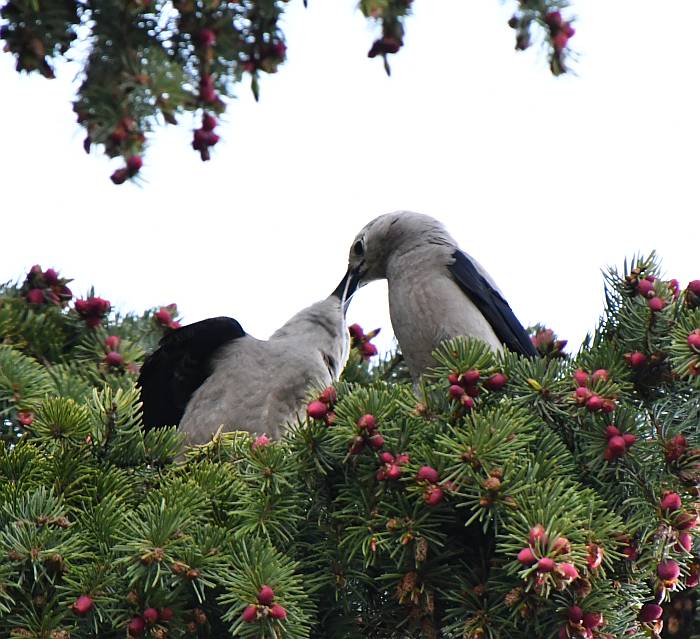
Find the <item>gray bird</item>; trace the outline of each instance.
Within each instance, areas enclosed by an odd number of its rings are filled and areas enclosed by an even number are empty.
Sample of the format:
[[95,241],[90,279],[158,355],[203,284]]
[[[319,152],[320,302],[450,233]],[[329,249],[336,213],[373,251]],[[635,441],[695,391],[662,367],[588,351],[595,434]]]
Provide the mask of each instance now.
[[304,413],[307,393],[311,387],[324,387],[337,380],[345,365],[349,351],[349,334],[345,320],[345,311],[357,284],[349,271],[329,297],[302,310],[292,317],[267,340],[259,340],[247,334],[236,320],[226,317],[211,318],[176,329],[161,339],[159,346],[145,361],[139,376],[145,428],[179,424],[179,429],[186,434],[189,445],[205,443],[223,426],[223,431],[240,430],[267,434],[276,439],[283,434],[285,425]]
[[390,314],[393,328],[413,380],[417,383],[422,373],[436,364],[430,353],[444,340],[462,335],[478,337],[499,351],[504,345],[511,350],[529,356],[538,355],[529,337],[489,275],[478,262],[462,251],[440,222],[423,214],[401,211],[380,216],[365,226],[356,237],[350,249],[349,266],[361,285],[373,280],[386,278],[388,283]]

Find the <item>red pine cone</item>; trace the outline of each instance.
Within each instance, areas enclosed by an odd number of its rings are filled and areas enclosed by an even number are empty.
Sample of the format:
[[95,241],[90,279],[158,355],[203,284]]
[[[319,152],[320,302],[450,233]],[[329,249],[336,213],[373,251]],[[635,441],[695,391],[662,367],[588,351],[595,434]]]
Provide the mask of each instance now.
[[443,491],[439,486],[435,485],[429,485],[426,489],[423,496],[425,503],[430,506],[434,506],[442,502],[444,495]]
[[376,419],[374,415],[370,414],[365,414],[360,417],[357,422],[357,426],[362,430],[366,430],[370,432],[374,431],[376,429],[377,425]]
[[127,180],[129,176],[129,172],[127,168],[123,167],[114,171],[110,177],[110,180],[116,185],[123,184]]
[[375,434],[368,439],[370,446],[376,450],[380,449],[384,446],[385,442],[384,437],[380,434]]
[[667,492],[662,498],[659,505],[662,510],[674,511],[680,509],[682,505],[681,498],[679,494],[675,492]]
[[644,366],[647,361],[647,357],[644,353],[637,351],[630,353],[625,357],[632,368],[640,368]]
[[658,312],[662,310],[668,304],[662,298],[658,297],[654,297],[648,300],[648,304],[649,308],[654,312]]
[[589,379],[589,374],[585,371],[581,369],[577,369],[574,374],[574,380],[577,386],[584,387],[588,385]]
[[687,342],[690,347],[695,351],[700,352],[700,329],[696,329],[696,330],[689,334],[687,338]]
[[583,626],[589,629],[593,629],[604,625],[604,618],[601,612],[588,612],[583,615]]
[[548,557],[543,557],[538,561],[537,566],[537,571],[541,573],[548,573],[553,571],[556,566],[554,560]]
[[82,616],[88,613],[94,606],[94,602],[90,596],[86,595],[81,595],[75,601],[71,608],[75,614]]
[[104,360],[109,366],[118,367],[122,365],[124,361],[123,356],[119,353],[115,351],[110,351],[105,356]]
[[544,547],[548,542],[548,536],[545,529],[543,525],[538,523],[529,530],[528,540],[531,546],[536,546],[539,541],[540,547]]
[[586,407],[589,411],[594,412],[602,409],[604,405],[604,401],[602,397],[594,394],[590,396],[586,402]]
[[507,376],[500,372],[493,375],[485,382],[485,386],[489,389],[493,391],[498,391],[502,389],[506,384],[508,380]]
[[680,568],[677,562],[671,559],[663,561],[657,566],[657,574],[659,578],[666,582],[675,582],[680,575]]
[[648,298],[650,293],[653,295],[654,291],[654,286],[653,282],[648,279],[640,279],[637,284],[637,290],[641,295]]
[[271,442],[270,438],[267,435],[263,434],[257,437],[256,437],[252,444],[252,448],[255,449],[267,446]]
[[330,405],[334,404],[337,400],[337,393],[335,387],[329,386],[323,390],[318,399],[322,402]]
[[469,395],[465,393],[460,399],[459,402],[460,400],[461,405],[469,411],[473,408],[475,404],[473,399]]
[[26,294],[26,300],[31,304],[37,305],[45,303],[45,298],[43,289],[34,288],[29,290]]
[[309,403],[307,407],[307,415],[315,420],[319,420],[324,419],[328,411],[327,405],[319,400],[316,400]]
[[272,618],[280,620],[283,620],[287,618],[287,612],[281,605],[277,604],[273,604],[270,609],[269,613]]
[[139,172],[143,165],[143,161],[141,155],[135,155],[127,158],[126,166],[129,177],[133,177]]
[[140,616],[134,616],[128,625],[127,628],[129,635],[134,636],[140,636],[144,633],[146,626],[144,619]]
[[644,623],[648,623],[656,621],[662,618],[663,614],[663,608],[659,605],[655,603],[647,603],[642,606],[639,615],[639,620]]
[[463,373],[460,377],[460,381],[463,386],[472,386],[477,383],[480,379],[481,375],[479,370],[475,369],[470,369]]
[[147,625],[151,625],[156,623],[159,618],[159,614],[158,610],[152,607],[148,607],[143,611],[142,616]]
[[608,381],[609,379],[609,371],[605,369],[598,369],[592,373],[591,378],[594,383],[599,380]]
[[677,543],[675,544],[674,549],[678,552],[684,551],[687,552],[691,552],[693,544],[693,539],[690,533],[684,531],[678,533]]
[[529,566],[535,563],[537,560],[531,548],[527,547],[520,550],[517,556],[517,559],[521,564]]
[[574,605],[569,608],[568,613],[568,617],[570,622],[577,625],[581,625],[583,618],[583,611],[580,606]]
[[623,437],[619,436],[614,436],[609,439],[607,448],[612,456],[617,457],[622,456],[626,449],[626,445]]
[[242,619],[246,622],[251,623],[257,620],[257,606],[251,604],[246,607],[242,615]]
[[388,479],[398,479],[402,472],[400,466],[395,464],[391,464],[386,471],[386,475]]
[[273,589],[267,585],[263,585],[260,590],[257,597],[258,601],[261,605],[271,605],[274,599],[275,595]]
[[465,394],[464,388],[460,385],[452,385],[449,389],[449,394],[453,399],[458,400]]
[[416,477],[417,481],[427,481],[431,483],[437,483],[439,480],[439,475],[438,471],[433,468],[429,466],[422,466],[418,471]]

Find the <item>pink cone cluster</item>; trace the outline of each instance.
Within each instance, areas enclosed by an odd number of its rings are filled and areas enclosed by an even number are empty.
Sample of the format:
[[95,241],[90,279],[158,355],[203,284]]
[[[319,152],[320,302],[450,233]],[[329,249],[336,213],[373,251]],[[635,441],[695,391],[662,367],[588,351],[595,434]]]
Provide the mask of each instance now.
[[518,552],[517,559],[520,564],[535,570],[528,573],[527,579],[533,580],[536,593],[540,590],[549,579],[557,589],[562,590],[579,578],[579,573],[574,564],[568,561],[562,561],[571,551],[571,545],[567,537],[559,536],[551,540],[543,525],[538,523],[530,529],[528,536],[528,545]]
[[330,427],[334,425],[336,417],[333,407],[337,401],[337,394],[334,387],[330,386],[323,390],[316,400],[311,401],[307,406],[307,414],[309,418],[318,421],[324,420],[326,425]]
[[462,406],[468,410],[472,409],[474,404],[473,398],[478,397],[484,388],[493,391],[500,391],[506,384],[508,380],[507,376],[501,372],[494,373],[487,377],[482,372],[477,369],[470,369],[463,372],[453,371],[448,375],[447,380],[450,384],[448,392],[453,401],[459,402]]
[[[147,607],[141,614],[133,617],[127,626],[128,634],[133,637],[138,637],[143,636],[147,629],[157,623],[167,623],[173,619],[174,615],[172,608],[166,607],[159,609],[152,607]],[[204,622],[207,622],[205,617]]]
[[628,452],[630,448],[636,441],[637,437],[631,433],[623,433],[615,426],[611,424],[605,428],[605,435],[607,439],[607,445],[603,455],[605,460],[610,462],[623,456]]
[[670,295],[674,299],[678,298],[680,291],[678,280],[674,279],[670,280],[667,284],[669,291],[664,291],[664,295],[658,295],[655,285],[656,279],[654,275],[647,275],[646,277],[638,279],[636,282],[635,292],[641,296],[647,299],[647,303],[650,309],[654,312],[658,312],[664,309],[668,305],[668,301],[664,297]]
[[385,442],[384,438],[379,431],[377,421],[375,416],[371,414],[364,414],[358,418],[356,424],[357,432],[349,451],[350,455],[356,455],[361,453],[368,447],[374,450],[379,450],[384,446]]
[[368,360],[373,356],[377,355],[378,351],[376,347],[370,340],[374,338],[381,330],[378,328],[365,334],[362,328],[359,324],[354,324],[348,327],[351,338],[351,348],[357,348],[364,360]]
[[100,297],[92,297],[85,299],[80,299],[75,301],[75,309],[80,316],[84,319],[88,327],[94,328],[100,325],[103,319],[109,312],[111,308],[110,302]]
[[402,473],[402,466],[410,462],[410,458],[408,454],[399,454],[395,455],[387,451],[379,453],[379,460],[381,464],[375,475],[376,479],[379,481],[394,480],[399,478]]
[[177,314],[177,305],[173,303],[163,307],[154,313],[154,318],[159,325],[171,329],[177,329],[181,326],[179,322],[174,320],[174,318]]
[[560,639],[592,639],[594,636],[594,631],[596,631],[596,636],[601,636],[597,632],[598,629],[605,625],[604,615],[600,612],[584,611],[579,605],[572,605],[567,612],[567,624],[560,629],[559,634]]
[[605,369],[599,369],[591,373],[579,368],[574,372],[573,379],[576,387],[574,393],[574,399],[579,406],[585,406],[590,412],[597,412],[610,413],[614,411],[616,406],[615,398],[609,397],[603,397],[601,394],[593,392],[590,387],[600,381],[606,382],[610,380],[610,373]]
[[246,607],[242,614],[242,619],[247,623],[253,623],[265,617],[269,617],[281,621],[287,619],[287,611],[279,603],[275,603],[275,594],[272,588],[267,585],[263,585],[260,590],[257,596],[257,604],[251,604]]
[[257,449],[266,447],[270,442],[270,438],[265,434],[256,437],[252,444],[252,449]]
[[430,466],[421,466],[417,472],[416,477],[416,481],[424,487],[423,498],[426,504],[433,506],[437,505],[443,501],[444,497],[444,493],[442,488],[438,483],[440,479],[438,471]]
[[201,161],[208,161],[210,157],[209,149],[217,144],[220,138],[214,131],[217,124],[217,120],[212,114],[203,113],[202,124],[200,128],[195,130],[193,135],[192,148],[200,153]]
[[[693,537],[691,531],[696,528],[700,520],[697,511],[684,509],[681,497],[677,492],[667,491],[662,496],[658,504],[661,515],[664,519],[671,527],[676,538],[676,542],[674,545],[674,550],[679,553],[690,553],[693,546]],[[686,586],[688,586],[687,579],[686,580]]]
[[28,273],[21,289],[21,294],[31,306],[54,305],[63,307],[72,299],[72,291],[65,285],[71,280],[64,278],[60,278],[58,272],[52,268],[43,271],[39,265],[33,265]]

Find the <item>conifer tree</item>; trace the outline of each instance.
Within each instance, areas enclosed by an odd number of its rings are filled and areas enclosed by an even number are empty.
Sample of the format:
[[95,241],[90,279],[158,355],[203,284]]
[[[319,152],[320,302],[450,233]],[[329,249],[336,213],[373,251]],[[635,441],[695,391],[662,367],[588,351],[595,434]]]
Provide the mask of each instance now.
[[[202,124],[194,131],[191,146],[205,162],[218,142],[217,118],[226,108],[226,99],[234,96],[238,82],[247,81],[257,100],[261,74],[274,74],[286,59],[287,44],[280,23],[288,0],[41,0],[0,0],[0,39],[4,40],[4,50],[15,57],[17,72],[37,73],[53,79],[55,64],[68,57],[82,61],[81,85],[73,105],[79,123],[85,130],[84,148],[88,153],[95,144],[111,158],[122,158],[122,164],[110,176],[116,185],[139,176],[149,136],[162,123],[176,125],[185,113],[196,113]],[[575,34],[571,18],[562,18],[562,10],[569,8],[567,0],[511,0],[515,10],[509,24],[515,31],[516,50],[528,49],[533,38],[540,42],[547,53],[551,71],[556,75],[566,73],[570,38]],[[367,53],[370,58],[381,57],[388,74],[388,58],[403,47],[406,18],[411,13],[412,0],[361,0],[358,5],[366,18],[376,25],[377,37]]]
[[241,433],[219,434],[206,446],[187,449],[174,426],[142,432],[137,378],[140,362],[166,332],[179,329],[175,304],[123,316],[94,292],[76,301],[60,272],[35,266],[23,281],[0,289],[0,405],[3,445],[0,449],[0,636],[56,639],[104,637],[383,638],[593,638],[691,637],[700,566],[696,540],[700,471],[700,279],[684,287],[662,277],[653,254],[608,271],[605,279],[606,307],[597,328],[572,357],[550,329],[535,326],[532,339],[543,357],[534,360],[493,352],[477,340],[460,338],[444,343],[435,354],[437,363],[416,395],[398,353],[376,363],[373,334],[351,326],[354,347],[342,380],[334,387],[310,393],[308,418],[292,426],[282,441]]

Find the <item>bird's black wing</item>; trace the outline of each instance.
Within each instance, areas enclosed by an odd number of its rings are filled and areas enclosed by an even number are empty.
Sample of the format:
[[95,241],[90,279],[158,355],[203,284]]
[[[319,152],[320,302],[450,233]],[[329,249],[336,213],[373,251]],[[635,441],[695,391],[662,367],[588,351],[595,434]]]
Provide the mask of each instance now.
[[537,356],[537,352],[525,330],[516,317],[508,304],[501,295],[479,272],[471,261],[463,252],[456,250],[453,254],[455,262],[447,266],[456,282],[490,324],[499,340],[512,351],[529,356]]
[[147,357],[141,369],[138,384],[141,388],[141,397],[143,405],[143,422],[146,429],[167,425],[177,425],[182,417],[191,396],[211,373],[210,362],[212,357],[217,350],[231,341],[247,335],[235,319],[224,317],[216,317],[191,324],[170,332],[161,339],[158,348]]

